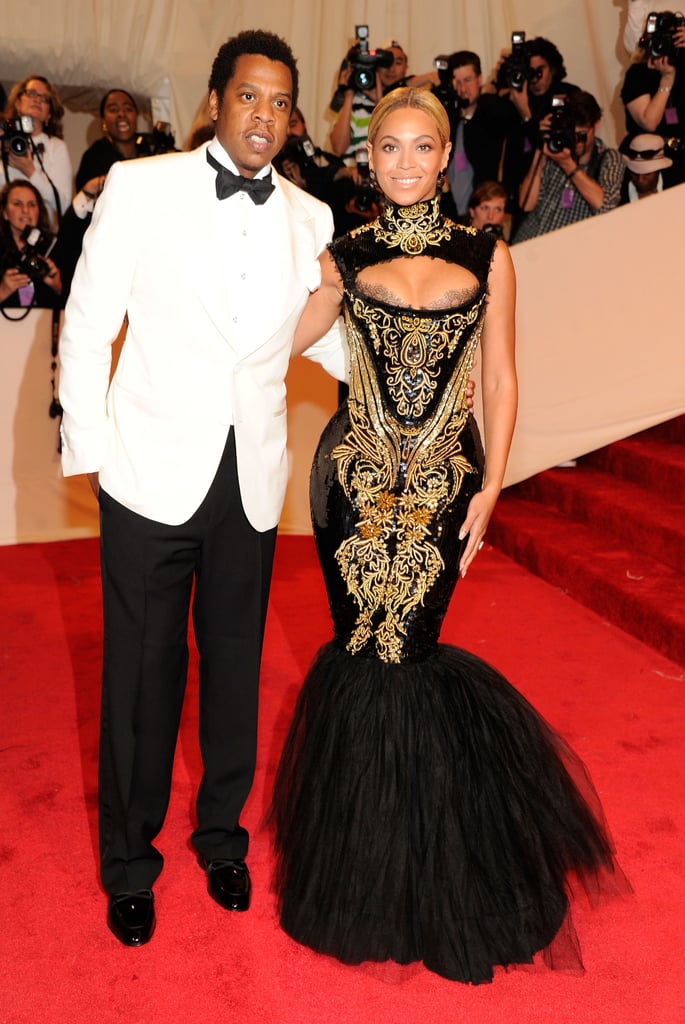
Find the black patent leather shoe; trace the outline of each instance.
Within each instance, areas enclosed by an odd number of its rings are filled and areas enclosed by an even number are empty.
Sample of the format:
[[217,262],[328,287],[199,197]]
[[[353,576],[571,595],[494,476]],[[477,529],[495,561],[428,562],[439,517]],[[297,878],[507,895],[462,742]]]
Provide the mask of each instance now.
[[108,927],[120,942],[128,946],[140,946],[148,942],[154,932],[156,921],[154,909],[154,898],[152,890],[142,890],[134,893],[125,893],[115,894],[110,897],[107,919]]
[[244,861],[239,859],[235,860],[217,859],[207,860],[201,856],[198,861],[205,870],[207,875],[207,888],[209,893],[215,901],[225,909],[240,912],[248,910],[250,904],[251,888],[251,883],[249,871]]

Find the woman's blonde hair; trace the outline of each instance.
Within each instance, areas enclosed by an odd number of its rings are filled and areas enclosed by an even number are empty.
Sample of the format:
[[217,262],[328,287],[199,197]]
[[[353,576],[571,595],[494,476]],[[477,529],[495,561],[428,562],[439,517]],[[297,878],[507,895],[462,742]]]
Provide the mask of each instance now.
[[9,94],[5,110],[5,117],[13,118],[17,116],[16,104],[21,96],[26,90],[30,81],[37,81],[43,84],[49,98],[50,112],[43,125],[43,130],[46,135],[63,138],[62,119],[64,115],[64,107],[55,88],[48,79],[41,75],[33,74],[14,84]]
[[433,120],[437,130],[440,142],[443,147],[450,141],[450,128],[447,114],[442,104],[429,89],[419,89],[411,87],[400,87],[392,90],[383,97],[375,107],[370,120],[368,132],[368,143],[373,145],[383,123],[390,114],[397,110],[405,108],[413,108],[421,110]]

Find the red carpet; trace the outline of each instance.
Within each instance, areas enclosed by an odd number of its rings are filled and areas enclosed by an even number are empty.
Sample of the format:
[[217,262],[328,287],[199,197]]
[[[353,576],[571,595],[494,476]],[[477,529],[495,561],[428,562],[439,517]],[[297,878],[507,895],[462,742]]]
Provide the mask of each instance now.
[[260,828],[283,735],[303,671],[329,630],[325,600],[309,538],[281,537],[279,544],[264,663],[259,771],[244,820],[252,833],[250,860],[255,888],[253,907],[246,915],[228,915],[210,900],[188,844],[195,786],[200,776],[193,670],[179,744],[172,802],[160,843],[167,865],[156,887],[158,926],[151,944],[137,951],[122,948],[105,928],[105,901],[97,879],[95,802],[100,622],[97,543],[89,541],[0,548],[0,611],[2,618],[1,831],[3,980],[0,998],[1,1024],[163,1024],[220,1021],[224,1024],[344,1024],[371,1021],[392,1024],[681,1024],[685,1018],[685,975],[680,952],[685,881],[682,863],[683,788],[682,669],[487,547],[458,591],[443,637],[469,648],[500,668],[573,744],[590,768],[612,827],[620,861],[635,888],[635,897],[591,911],[581,905],[574,911],[586,968],[585,976],[522,971],[498,974],[492,985],[474,988],[452,984],[417,967],[396,978],[388,969],[347,968],[300,948],[278,929],[269,884],[271,861],[268,835]]
[[576,468],[552,468],[504,491],[489,526],[489,538],[496,547],[550,583],[564,588],[571,596],[679,664],[685,663],[685,415],[581,457]]

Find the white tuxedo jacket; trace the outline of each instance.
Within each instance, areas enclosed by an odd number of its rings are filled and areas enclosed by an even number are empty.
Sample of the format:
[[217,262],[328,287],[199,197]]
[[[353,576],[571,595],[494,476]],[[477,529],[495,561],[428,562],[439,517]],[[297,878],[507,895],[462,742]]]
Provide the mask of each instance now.
[[[275,192],[258,211],[258,256],[246,270],[244,285],[228,287],[224,274],[226,247],[239,244],[218,213],[219,205],[214,189],[215,173],[207,163],[204,146],[195,151],[118,163],[112,167],[88,232],[67,305],[60,345],[60,399],[64,409],[62,462],[65,475],[99,471],[101,486],[121,504],[148,518],[176,526],[188,520],[205,497],[218,466],[231,420],[235,431],[241,497],[246,515],[257,530],[265,531],[277,525],[287,484],[285,379],[294,330],[308,295],[320,282],[318,257],[333,233],[330,209],[274,173]],[[306,353],[342,380],[346,372],[341,330],[338,325]],[[127,316],[127,332],[119,362],[110,387],[111,346]]]

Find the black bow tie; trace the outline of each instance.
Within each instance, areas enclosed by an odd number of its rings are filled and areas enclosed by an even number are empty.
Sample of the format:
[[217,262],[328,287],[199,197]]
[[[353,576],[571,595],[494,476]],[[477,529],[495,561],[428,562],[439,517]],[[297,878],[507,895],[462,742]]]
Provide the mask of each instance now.
[[250,197],[254,203],[259,205],[264,204],[275,189],[271,179],[271,173],[261,178],[248,178],[234,173],[222,165],[207,151],[206,155],[208,163],[217,171],[216,182],[216,194],[218,199],[222,200],[233,195],[239,191],[245,191]]

